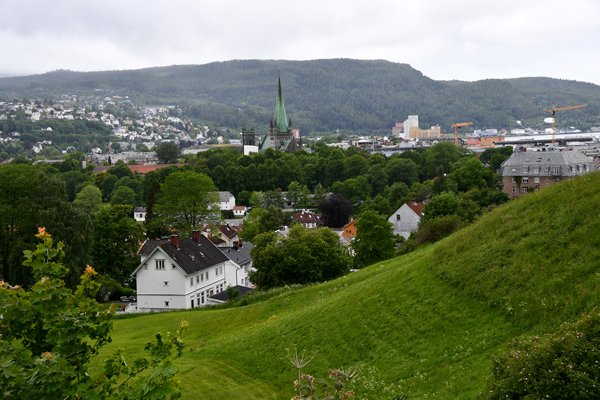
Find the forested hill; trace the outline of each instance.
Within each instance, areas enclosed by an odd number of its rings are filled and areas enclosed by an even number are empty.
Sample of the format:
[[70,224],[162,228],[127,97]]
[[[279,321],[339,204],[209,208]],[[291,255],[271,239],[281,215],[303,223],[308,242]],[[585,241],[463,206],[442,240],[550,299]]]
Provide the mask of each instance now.
[[553,103],[564,105],[587,103],[588,108],[561,113],[557,123],[561,127],[575,126],[584,129],[597,124],[600,113],[600,85],[547,78],[491,79],[473,82],[432,80],[408,65],[379,60],[365,61],[346,59],[307,61],[255,60],[218,62],[202,65],[160,67],[137,70],[93,72],[82,73],[62,70],[33,76],[0,78],[0,99],[57,97],[61,94],[124,94],[143,104],[180,104],[187,115],[204,121],[230,127],[253,126],[264,127],[273,114],[278,73],[281,72],[286,107],[294,125],[304,132],[332,132],[336,130],[358,130],[389,132],[395,121],[402,121],[410,114],[418,114],[423,127],[439,123],[444,131],[450,131],[452,121],[474,121],[474,128],[514,128],[518,119],[528,126],[543,128],[544,109]]

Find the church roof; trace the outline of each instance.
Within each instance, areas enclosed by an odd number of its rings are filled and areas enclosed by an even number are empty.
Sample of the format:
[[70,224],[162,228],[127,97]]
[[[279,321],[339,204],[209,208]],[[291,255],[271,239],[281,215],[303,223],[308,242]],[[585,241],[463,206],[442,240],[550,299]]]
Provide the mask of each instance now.
[[279,76],[278,85],[278,93],[276,103],[274,121],[274,125],[279,133],[285,133],[289,131],[289,122],[285,108],[282,91],[281,79]]

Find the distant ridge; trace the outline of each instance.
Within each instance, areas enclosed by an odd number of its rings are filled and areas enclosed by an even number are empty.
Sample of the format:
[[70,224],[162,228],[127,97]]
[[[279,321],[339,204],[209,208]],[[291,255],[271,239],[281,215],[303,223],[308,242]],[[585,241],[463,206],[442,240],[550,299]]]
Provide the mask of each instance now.
[[402,121],[409,115],[418,114],[423,126],[440,124],[443,131],[450,131],[451,122],[467,120],[474,122],[474,128],[516,128],[518,120],[529,126],[543,128],[544,108],[552,104],[588,104],[588,108],[561,114],[558,127],[574,126],[585,129],[598,124],[600,112],[600,86],[588,83],[547,78],[489,79],[473,82],[432,80],[409,65],[378,60],[326,59],[307,61],[266,60],[237,60],[199,65],[180,65],[132,70],[91,72],[55,71],[43,74],[0,79],[0,98],[56,96],[63,94],[93,94],[99,90],[131,96],[135,101],[150,104],[180,104],[188,115],[203,121],[229,127],[254,126],[265,127],[272,116],[278,74],[280,70],[286,98],[286,106],[295,126],[306,132],[333,132],[337,130],[376,131],[387,133],[396,121]]

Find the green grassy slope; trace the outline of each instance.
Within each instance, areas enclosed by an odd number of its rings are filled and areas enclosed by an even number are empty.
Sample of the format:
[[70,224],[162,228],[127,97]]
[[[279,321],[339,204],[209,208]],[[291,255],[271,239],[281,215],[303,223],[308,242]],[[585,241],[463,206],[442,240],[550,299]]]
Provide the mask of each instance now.
[[114,342],[106,352],[121,346],[134,354],[157,331],[175,330],[180,319],[189,320],[190,327],[186,334],[187,352],[177,363],[186,399],[271,399],[292,398],[294,371],[286,360],[286,349],[297,345],[299,350],[317,351],[317,355],[305,371],[323,376],[328,367],[357,366],[362,372],[358,398],[391,399],[393,395],[406,394],[410,398],[473,398],[482,391],[491,371],[491,356],[506,350],[514,337],[553,330],[559,322],[573,319],[582,311],[598,304],[600,275],[597,261],[600,251],[600,174],[594,174],[575,181],[564,183],[499,208],[473,225],[435,245],[377,265],[328,283],[284,291],[265,301],[239,308],[182,312],[115,320]]

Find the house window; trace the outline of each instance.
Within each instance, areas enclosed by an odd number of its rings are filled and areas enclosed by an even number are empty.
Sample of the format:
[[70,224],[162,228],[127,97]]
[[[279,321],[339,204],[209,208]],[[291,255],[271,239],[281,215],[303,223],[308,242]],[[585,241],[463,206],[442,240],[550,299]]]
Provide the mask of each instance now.
[[513,186],[512,188],[512,192],[515,193],[516,191],[516,187]]
[[164,301],[164,303],[165,307],[169,307],[169,301]]
[[512,168],[511,171],[511,172],[516,173],[517,171],[517,169],[516,168]]
[[205,280],[208,281],[209,279],[209,273],[208,269],[205,273]]
[[512,177],[511,182],[512,180],[512,184],[516,184],[516,180],[515,177]]
[[523,193],[528,193],[528,187],[523,187],[522,190]]
[[204,304],[205,302],[205,293],[203,290],[201,293],[201,303]]
[[204,274],[201,272],[199,276],[200,276],[201,282],[204,282]]
[[528,177],[523,177],[522,179],[522,183],[528,183],[529,181]]
[[539,184],[540,182],[540,178],[538,177],[534,177],[534,183]]
[[199,283],[200,277],[198,274],[196,277],[196,283]]
[[529,168],[527,167],[522,167],[522,171],[523,173],[527,173]]
[[534,167],[533,169],[533,173],[535,174],[539,174],[540,170],[540,168],[538,167]]
[[399,214],[396,215],[396,220],[399,221],[401,220],[401,215]]
[[194,282],[193,276],[191,279],[190,277],[190,286],[193,286]]
[[171,264],[172,268],[172,269],[176,269],[176,265],[175,264]]
[[558,174],[559,172],[559,167],[552,167],[552,173],[554,174]]
[[155,262],[155,266],[156,270],[164,270],[165,268],[165,260],[163,259],[156,259]]
[[169,283],[168,281],[163,281],[163,286],[167,287]]

